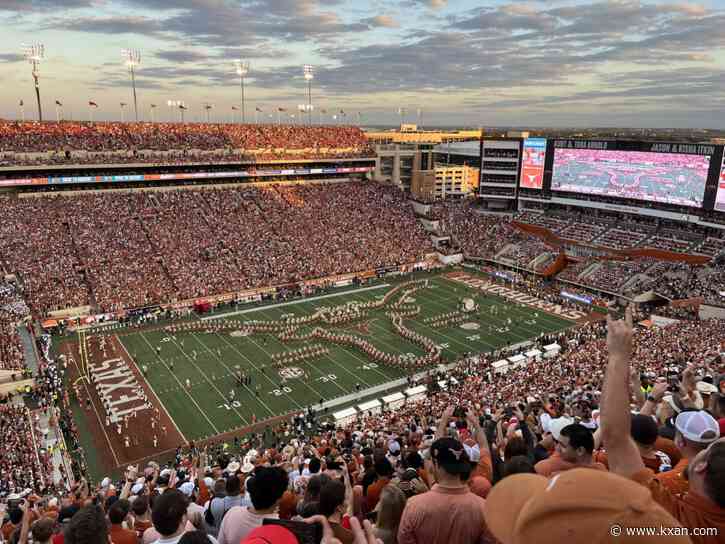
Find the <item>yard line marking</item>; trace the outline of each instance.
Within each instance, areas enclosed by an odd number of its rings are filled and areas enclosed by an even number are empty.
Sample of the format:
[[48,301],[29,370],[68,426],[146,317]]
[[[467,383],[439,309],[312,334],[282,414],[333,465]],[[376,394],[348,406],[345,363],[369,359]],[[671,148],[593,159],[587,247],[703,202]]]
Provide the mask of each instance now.
[[[347,372],[357,380],[363,381],[359,377],[352,373],[343,366],[337,363],[328,353],[323,356],[329,359],[337,366],[343,370]],[[273,334],[270,336],[272,336],[276,342],[286,349],[289,347],[282,342]],[[348,391],[339,385],[336,380],[332,380],[338,388],[346,394],[352,393]],[[320,369],[312,364],[312,361],[304,361],[311,367],[316,370],[320,371]],[[324,395],[320,395],[321,399]],[[370,385],[366,383],[366,385]]]
[[[256,366],[252,360],[240,351],[232,344],[222,335],[219,335],[220,338],[235,351],[245,359],[259,372],[271,383],[274,389],[278,389],[277,385],[272,380],[265,372],[260,371],[259,367]],[[299,409],[303,407],[292,397],[288,394],[282,390],[285,394]],[[246,337],[250,339],[252,337]]]
[[[200,344],[210,353],[221,362],[223,366],[229,370],[230,374],[234,375],[232,371],[221,358],[203,343],[200,338],[197,337],[195,333],[191,332],[192,335],[197,341]],[[269,411],[271,415],[277,415],[269,407],[260,397],[256,397],[254,393],[247,385],[242,386],[249,391],[251,398],[255,398]]]
[[[506,310],[508,317],[530,317],[532,312],[537,312],[536,309],[521,305],[504,297],[488,293],[483,293],[488,297],[499,300],[506,304],[512,304],[512,308]],[[531,330],[528,326],[517,324],[517,328],[524,331],[524,335],[511,331],[511,334],[523,340],[527,340],[536,339],[540,333],[545,331],[541,327]],[[556,324],[554,317],[542,310],[544,321],[553,324],[546,327],[547,332],[554,332],[548,328]],[[553,330],[558,331],[568,327],[557,327]],[[450,287],[444,288],[445,291],[450,292]],[[500,322],[505,323],[505,319],[501,317]],[[465,286],[463,288],[472,289],[471,287]],[[563,320],[568,323],[572,323],[567,320]]]
[[[206,374],[186,353],[179,345],[177,341],[172,337],[172,341],[175,346],[183,353],[186,358],[199,372],[212,387],[216,390],[223,400],[223,405],[231,402],[225,395],[216,385],[213,381],[208,378]],[[228,404],[246,425],[247,421],[232,404]]]
[[147,344],[152,351],[153,354],[156,354],[157,358],[162,361],[167,370],[174,378],[182,389],[183,389],[202,415],[207,421],[215,432],[215,434],[219,434],[218,430],[214,424],[209,418],[203,409],[199,405],[192,395],[186,389],[175,374],[168,366],[160,356],[156,352],[151,344],[145,336],[143,332],[139,331],[140,336]]
[[121,346],[131,362],[137,369],[140,375],[143,377],[144,381],[158,402],[167,414],[169,418],[172,422],[176,429],[184,440],[184,442],[188,444],[188,440],[181,430],[172,416],[156,393],[153,387],[143,374],[133,358],[131,357],[122,341],[118,337],[118,335],[114,335],[117,341]]
[[385,283],[385,284],[362,288],[355,290],[351,290],[339,293],[335,293],[298,300],[252,308],[225,313],[201,318],[202,321],[212,320],[259,311],[303,303],[329,298],[342,296],[355,293],[390,287],[390,284]]

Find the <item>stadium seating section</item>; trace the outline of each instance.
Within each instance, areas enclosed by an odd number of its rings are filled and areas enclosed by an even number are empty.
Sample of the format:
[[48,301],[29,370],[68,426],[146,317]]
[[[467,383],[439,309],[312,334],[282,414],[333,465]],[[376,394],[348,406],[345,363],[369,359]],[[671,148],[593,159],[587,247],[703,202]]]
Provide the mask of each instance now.
[[338,126],[311,126],[238,124],[172,123],[93,123],[66,121],[34,123],[0,121],[0,166],[69,164],[158,163],[260,161],[290,159],[322,159],[372,157],[374,153],[362,131],[358,127]]

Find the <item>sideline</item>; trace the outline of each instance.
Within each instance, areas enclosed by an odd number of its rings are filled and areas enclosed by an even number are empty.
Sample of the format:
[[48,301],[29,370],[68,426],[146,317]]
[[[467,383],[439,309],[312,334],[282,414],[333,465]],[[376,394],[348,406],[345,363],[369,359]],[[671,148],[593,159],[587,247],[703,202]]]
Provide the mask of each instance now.
[[317,300],[359,293],[372,290],[390,287],[390,284],[385,283],[385,284],[362,288],[354,290],[342,291],[338,293],[333,293],[310,298],[305,298],[293,301],[263,306],[230,312],[201,318],[200,321],[207,321],[237,315],[277,308],[297,304],[305,303]]

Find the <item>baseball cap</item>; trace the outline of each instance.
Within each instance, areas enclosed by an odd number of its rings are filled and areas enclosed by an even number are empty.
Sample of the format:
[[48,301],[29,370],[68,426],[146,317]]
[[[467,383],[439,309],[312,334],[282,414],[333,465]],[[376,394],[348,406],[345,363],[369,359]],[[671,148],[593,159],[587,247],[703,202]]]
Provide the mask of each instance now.
[[184,482],[178,489],[188,497],[192,495],[194,490],[195,486],[192,482]]
[[720,437],[720,430],[718,422],[707,412],[700,410],[698,411],[688,411],[680,413],[675,420],[675,428],[681,433],[683,437],[691,441],[703,443],[709,443],[714,441]]
[[477,443],[473,445],[469,446],[464,444],[464,448],[468,456],[471,463],[478,463],[480,460],[480,449]]
[[391,454],[394,454],[400,452],[400,445],[398,441],[391,439],[388,443],[388,449]]
[[[587,469],[573,469],[562,472],[550,479],[540,475],[528,474],[516,474],[506,477],[490,490],[486,498],[485,513],[486,524],[501,544],[527,544],[531,542],[542,544],[566,542],[596,544],[622,540],[630,544],[658,544],[662,537],[652,535],[624,536],[624,528],[647,527],[681,527],[678,521],[653,500],[650,490],[641,484],[612,473]],[[672,536],[667,543],[690,543],[689,537]]]
[[132,495],[137,495],[144,489],[144,485],[142,484],[137,483],[132,486],[131,491]]
[[444,470],[450,474],[470,474],[471,470],[470,461],[462,444],[456,439],[445,437],[437,440],[431,445],[430,452],[431,458],[437,462]]
[[718,392],[718,388],[714,385],[710,383],[704,381],[700,381],[696,383],[697,392],[698,390],[701,394],[705,394],[707,395]]
[[565,427],[571,424],[575,423],[574,418],[564,417],[560,417],[551,420],[549,424],[549,429],[555,440],[559,441],[561,434],[561,430]]
[[264,525],[251,531],[248,535],[240,544],[298,544],[298,538],[288,529],[278,525]]

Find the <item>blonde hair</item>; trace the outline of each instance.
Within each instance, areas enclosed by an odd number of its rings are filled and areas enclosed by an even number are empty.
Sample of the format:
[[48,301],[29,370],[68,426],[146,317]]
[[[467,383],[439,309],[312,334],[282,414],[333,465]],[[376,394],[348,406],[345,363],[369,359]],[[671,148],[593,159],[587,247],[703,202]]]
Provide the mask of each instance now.
[[391,532],[393,536],[393,542],[397,542],[397,533],[400,522],[407,499],[402,490],[398,487],[394,485],[387,485],[382,489],[377,507],[377,516],[376,527],[380,529],[387,530]]

